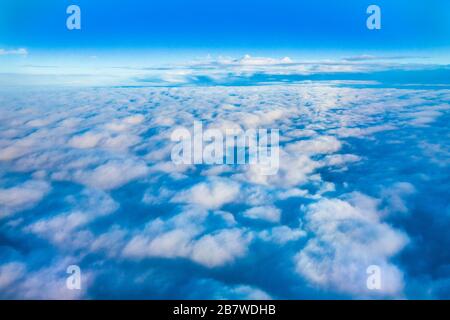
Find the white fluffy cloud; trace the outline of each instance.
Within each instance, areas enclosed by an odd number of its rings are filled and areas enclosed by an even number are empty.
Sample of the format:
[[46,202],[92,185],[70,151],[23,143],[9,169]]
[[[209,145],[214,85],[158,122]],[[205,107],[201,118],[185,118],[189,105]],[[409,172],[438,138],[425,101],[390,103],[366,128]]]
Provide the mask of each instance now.
[[394,213],[398,213],[407,214],[408,210],[406,203],[405,198],[412,195],[416,193],[416,189],[411,183],[405,182],[398,182],[388,188],[383,189],[381,194],[387,204],[385,209],[384,209],[386,213],[390,214]]
[[305,247],[295,256],[297,272],[319,286],[330,288],[359,296],[367,296],[371,294],[366,285],[367,275],[366,271],[369,266],[376,265],[381,268],[381,289],[378,294],[397,297],[401,296],[403,285],[402,272],[389,260],[404,247],[408,240],[405,235],[379,220],[379,212],[375,210],[377,203],[374,199],[361,194],[352,194],[347,201],[336,199],[324,199],[308,206],[306,215],[307,229],[314,234]]
[[17,262],[12,262],[1,265],[0,266],[0,290],[5,291],[18,280],[24,275],[25,271],[26,268],[24,264]]
[[302,238],[306,237],[307,233],[303,230],[299,228],[294,229],[287,226],[277,226],[279,227],[274,227],[270,230],[265,230],[260,232],[259,235],[263,240],[268,241],[274,242],[280,244],[284,244],[291,241],[295,241]]
[[93,273],[84,272],[82,279],[81,290],[68,290],[66,286],[67,273],[62,273],[66,270],[61,269],[57,270],[49,268],[31,274],[30,276],[25,279],[24,283],[15,289],[16,291],[22,293],[16,297],[17,299],[22,298],[26,299],[47,300],[78,300],[83,299],[86,295],[88,284],[93,280]]
[[107,162],[97,167],[91,171],[81,171],[75,172],[74,177],[75,180],[90,187],[106,190],[116,189],[132,181],[146,176],[149,170],[145,163],[139,161],[135,161],[131,159],[124,160],[126,161],[112,160]]
[[302,140],[295,143],[289,144],[285,149],[289,152],[297,154],[305,154],[310,155],[323,154],[327,154],[331,153],[336,152],[341,149],[341,144],[339,140],[332,136],[321,136],[308,140]]
[[88,148],[92,148],[96,147],[104,136],[104,135],[100,133],[96,133],[88,132],[81,135],[78,135],[71,138],[68,143],[71,146],[75,148],[85,149]]
[[292,63],[292,60],[288,57],[286,57],[281,59],[277,59],[261,57],[253,57],[249,55],[245,55],[242,59],[237,60],[236,62],[241,65],[264,65],[288,64]]
[[176,202],[188,203],[197,205],[207,209],[218,209],[226,204],[234,201],[238,196],[240,189],[239,184],[231,180],[223,178],[211,178],[206,182],[202,182],[194,186],[190,189],[182,192],[175,196],[172,200]]
[[124,256],[130,258],[144,258],[155,257],[176,258],[178,257],[191,259],[193,261],[210,268],[219,267],[232,262],[246,253],[250,238],[238,229],[230,229],[220,230],[215,233],[202,236],[198,239],[194,239],[194,235],[188,231],[180,229],[174,229],[158,235],[153,238],[142,236],[136,236],[128,243],[124,249]]
[[265,220],[269,222],[276,223],[280,221],[281,215],[281,211],[277,208],[273,206],[260,206],[258,207],[254,207],[247,210],[243,213],[244,216],[251,219],[258,219]]
[[86,227],[89,223],[100,217],[108,215],[117,210],[119,206],[108,194],[98,190],[85,190],[76,197],[67,197],[66,202],[70,203],[72,210],[61,214],[38,220],[25,228],[25,230],[48,240],[55,245],[69,250],[88,247],[94,239],[93,234]]
[[236,229],[227,229],[225,230],[221,230],[215,233],[206,235],[197,240],[193,246],[191,255],[193,260],[203,265],[210,267],[217,267],[232,262],[237,258],[245,255],[249,239],[243,232],[242,230]]
[[[440,97],[450,98],[450,94],[435,95],[432,91],[340,87],[324,83],[301,84],[239,87],[103,88],[79,90],[74,101],[72,91],[60,90],[50,93],[24,92],[12,99],[2,95],[0,101],[5,107],[0,116],[0,163],[5,170],[0,173],[0,218],[10,217],[21,210],[32,209],[49,194],[51,185],[59,187],[54,211],[14,220],[4,219],[8,232],[18,237],[37,236],[64,253],[97,254],[102,262],[118,262],[151,258],[186,259],[209,268],[218,268],[242,259],[253,259],[256,253],[248,248],[255,241],[271,242],[283,248],[283,255],[294,257],[289,263],[309,282],[318,287],[345,292],[357,296],[365,296],[366,267],[371,264],[380,265],[384,278],[382,295],[401,297],[402,273],[391,260],[406,243],[406,236],[383,221],[388,212],[408,213],[407,197],[415,191],[411,183],[405,182],[380,188],[380,201],[356,193],[347,197],[338,195],[347,190],[359,190],[351,181],[331,180],[327,172],[351,171],[354,163],[369,164],[371,154],[358,154],[361,150],[349,137],[375,141],[377,134],[394,134],[402,128],[424,129],[447,112],[446,106],[432,106],[429,102]],[[203,120],[206,128],[256,128],[281,129],[280,169],[275,176],[262,176],[254,166],[176,166],[170,159],[170,132],[176,126],[191,127],[194,120]],[[284,60],[245,57],[244,59],[220,62],[230,70],[250,74],[261,69],[277,72],[306,71],[314,66],[304,66]],[[445,169],[445,145],[433,140],[433,144],[421,143],[424,153]],[[264,291],[245,283],[235,287],[231,285],[223,296],[242,296],[269,297]],[[0,283],[11,288],[23,273],[14,271],[14,265],[5,267]],[[125,209],[113,219],[105,216],[116,211],[121,202],[128,209],[130,195],[135,198],[136,213]],[[197,73],[194,69],[186,73],[174,73],[167,78],[172,81],[184,81]],[[29,296],[37,296],[40,283],[36,278],[28,283]],[[305,201],[310,204],[298,216],[291,205]],[[280,225],[282,208],[283,220],[302,219],[298,225]],[[89,189],[89,196],[77,193],[83,187]],[[24,177],[28,182],[16,182],[16,175]],[[58,279],[50,277],[49,281],[56,286]],[[58,287],[47,286],[58,295]],[[256,223],[248,218],[271,222]],[[57,206],[65,199],[63,210]],[[140,225],[144,218],[147,225]]]
[[129,241],[123,246],[122,257],[130,259],[139,259],[155,257],[176,258],[185,258],[210,268],[222,266],[231,263],[238,258],[244,256],[252,238],[251,234],[240,228],[228,228],[222,229],[218,228],[205,232],[207,227],[206,221],[210,215],[217,215],[194,206],[193,208],[186,208],[178,214],[166,220],[156,219],[149,222],[145,228],[133,235]]
[[214,299],[223,300],[235,299],[252,300],[271,300],[273,299],[269,294],[262,290],[253,286],[245,285],[239,285],[232,287],[226,287],[219,291],[221,292],[215,294]]
[[44,197],[51,190],[50,184],[44,181],[32,180],[10,188],[0,189],[0,219],[6,217],[19,211],[29,209],[33,207],[41,201]]
[[254,165],[248,167],[242,179],[249,182],[268,186],[272,186],[283,187],[283,188],[299,186],[308,182],[310,178],[317,169],[323,166],[320,162],[313,160],[308,156],[304,155],[292,155],[282,151],[280,153],[280,166],[278,172],[274,175],[265,175]]
[[94,277],[92,271],[88,270],[83,270],[81,281],[81,290],[69,290],[66,285],[67,274],[66,269],[69,265],[76,264],[76,260],[65,258],[67,259],[59,259],[54,263],[48,266],[45,266],[37,270],[31,270],[27,269],[26,265],[20,262],[11,262],[0,266],[0,289],[2,289],[2,296],[12,299],[26,299],[49,300],[69,300],[82,298]]

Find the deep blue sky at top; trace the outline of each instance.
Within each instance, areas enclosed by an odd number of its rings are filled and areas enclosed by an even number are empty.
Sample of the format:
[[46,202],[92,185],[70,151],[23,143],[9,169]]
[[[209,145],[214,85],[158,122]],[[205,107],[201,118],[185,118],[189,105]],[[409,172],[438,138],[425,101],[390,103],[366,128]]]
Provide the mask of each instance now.
[[[227,0],[35,0],[0,0],[0,48],[13,48],[22,47],[43,52],[74,49],[83,50],[107,50],[172,49],[193,50],[238,51],[259,50],[266,51],[282,49],[290,50],[367,52],[374,51],[410,53],[416,51],[441,51],[450,48],[450,1],[445,0]],[[67,31],[65,24],[67,16],[66,9],[69,4],[78,4],[82,11],[82,31]],[[382,31],[369,31],[366,27],[366,8],[371,4],[378,4],[382,10]]]

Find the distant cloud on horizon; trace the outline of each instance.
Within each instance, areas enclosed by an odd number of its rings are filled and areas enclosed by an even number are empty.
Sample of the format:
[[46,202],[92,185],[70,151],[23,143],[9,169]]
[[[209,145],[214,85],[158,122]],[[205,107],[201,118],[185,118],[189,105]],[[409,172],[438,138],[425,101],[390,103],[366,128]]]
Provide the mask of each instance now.
[[10,49],[6,49],[0,48],[0,56],[13,55],[25,56],[29,54],[28,50],[26,48]]

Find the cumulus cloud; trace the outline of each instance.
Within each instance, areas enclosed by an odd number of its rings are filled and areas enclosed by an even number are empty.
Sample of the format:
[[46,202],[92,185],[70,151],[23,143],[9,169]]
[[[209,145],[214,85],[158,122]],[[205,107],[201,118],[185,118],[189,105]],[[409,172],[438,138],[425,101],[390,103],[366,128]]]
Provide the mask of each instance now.
[[68,266],[75,264],[76,260],[68,258],[58,260],[54,263],[35,270],[29,270],[23,263],[17,262],[13,262],[0,266],[0,271],[7,272],[2,276],[3,273],[0,273],[0,282],[6,279],[3,283],[4,287],[0,287],[2,290],[0,297],[11,299],[26,299],[49,300],[65,300],[80,299],[86,292],[94,277],[90,270],[83,270],[81,281],[81,290],[69,290],[66,285],[67,275],[66,271]]
[[31,180],[10,188],[0,189],[0,219],[20,211],[32,208],[42,200],[49,192],[51,188],[50,184],[44,181],[35,180]]
[[349,163],[359,162],[362,158],[360,156],[349,154],[336,154],[334,155],[330,155],[325,157],[324,160],[326,162],[326,166],[342,166]]
[[176,229],[160,234],[152,239],[141,236],[137,236],[130,241],[124,249],[124,256],[133,258],[156,257],[174,258],[179,257],[191,259],[191,260],[207,267],[219,267],[232,262],[237,258],[243,256],[246,252],[249,239],[242,231],[237,229],[225,230],[221,230],[213,234],[208,234],[195,240],[190,232],[180,229]]
[[406,182],[398,182],[388,188],[382,189],[381,195],[383,199],[386,204],[385,210],[386,214],[398,213],[407,214],[408,212],[408,208],[405,199],[406,198],[416,193],[417,191],[414,186],[410,183]]
[[265,65],[284,64],[288,64],[292,63],[292,61],[289,57],[285,57],[281,59],[277,59],[260,57],[253,57],[247,54],[243,58],[236,61],[238,64],[245,65]]
[[23,276],[26,268],[24,264],[17,262],[11,262],[3,265],[0,265],[0,288],[4,293],[13,284]]
[[204,289],[203,293],[196,292],[191,290],[187,295],[191,299],[198,299],[202,297],[208,297],[209,299],[226,300],[270,300],[274,298],[265,291],[257,286],[253,285],[239,284],[231,284],[214,279],[208,278],[202,278],[192,281],[187,289],[200,287]]
[[310,155],[323,154],[327,154],[331,153],[336,152],[341,148],[341,144],[339,140],[332,136],[321,136],[308,140],[302,140],[298,142],[290,144],[286,147],[286,151],[297,154],[305,154]]
[[[233,80],[247,81],[251,84],[270,83],[278,83],[281,81],[276,76],[283,76],[289,78],[289,76],[295,76],[301,79],[310,75],[325,74],[329,77],[330,73],[336,74],[335,78],[340,80],[339,73],[346,73],[380,71],[394,67],[392,62],[382,61],[389,59],[385,58],[368,59],[366,55],[360,56],[367,58],[359,59],[353,57],[331,60],[295,60],[288,57],[279,58],[275,57],[259,57],[246,54],[240,58],[230,57],[223,57],[200,59],[176,66],[172,66],[162,70],[159,68],[154,69],[148,68],[145,69],[145,76],[140,71],[138,75],[138,81],[160,85],[162,82],[168,84],[174,84],[199,83],[199,79],[216,84],[233,83]],[[397,63],[398,70],[405,70],[418,68],[419,67],[409,64],[402,65]],[[261,78],[261,82],[251,77],[257,73]]]
[[[127,258],[138,259],[155,257],[174,258],[186,258],[210,268],[219,267],[232,262],[246,253],[251,237],[242,230],[236,228],[219,230],[215,232],[202,235],[202,228],[196,225],[191,221],[184,223],[186,217],[191,216],[192,218],[192,213],[183,213],[167,222],[157,221],[152,222],[146,232],[134,236],[126,245],[123,250],[123,256]],[[199,218],[198,214],[193,214]]]
[[442,115],[442,112],[440,112],[436,110],[422,110],[424,111],[419,111],[410,113],[406,115],[407,117],[411,118],[411,123],[418,126],[423,126],[431,124],[433,122]]
[[[5,262],[0,273],[1,297],[59,297],[78,298],[97,296],[97,287],[71,296],[60,287],[62,265],[46,265],[64,254],[97,261],[102,267],[95,271],[102,280],[123,272],[133,280],[135,296],[175,296],[181,292],[178,283],[196,283],[191,295],[205,297],[207,290],[194,280],[208,278],[209,268],[215,268],[211,296],[237,298],[297,298],[306,294],[334,296],[335,292],[355,297],[404,297],[412,291],[401,289],[410,282],[407,257],[397,256],[409,239],[400,229],[413,233],[410,239],[425,239],[419,228],[409,227],[417,217],[417,206],[431,218],[435,212],[448,212],[447,206],[438,203],[445,191],[433,189],[443,187],[442,173],[448,165],[445,124],[450,96],[446,90],[421,90],[358,86],[343,83],[321,82],[242,86],[232,86],[227,82],[223,86],[212,86],[79,89],[75,101],[71,90],[28,91],[0,96],[0,102],[4,107],[0,116],[0,203],[1,229],[6,239]],[[177,166],[170,159],[170,132],[176,126],[190,127],[196,120],[202,120],[205,128],[242,129],[255,127],[280,130],[280,169],[274,176],[263,176],[256,166],[213,166],[199,165]],[[309,73],[318,66],[288,60],[245,57],[189,67],[187,72],[168,74],[169,81],[192,81],[206,69],[210,81],[229,81],[238,74],[242,79],[255,73],[270,75]],[[365,285],[367,265],[378,264],[382,272],[382,289],[378,295],[367,291]],[[285,291],[276,290],[259,279],[259,271],[250,275],[241,270],[258,262],[262,274],[271,274],[286,287]],[[142,273],[170,279],[173,285],[153,289]],[[359,66],[332,63],[318,67],[318,72],[363,68]],[[186,275],[183,259],[204,267]],[[119,282],[114,285],[126,296],[130,291],[130,281]],[[269,253],[277,263],[259,263],[267,260],[259,248],[278,251]],[[389,224],[391,218],[401,220],[406,217],[411,221],[404,225],[396,221],[395,228]],[[441,267],[443,263],[429,253],[430,264]],[[24,241],[34,244],[33,250],[20,250]],[[240,273],[239,283],[226,277],[232,273]],[[420,201],[422,194],[441,196]],[[16,214],[23,210],[30,210],[30,214]],[[417,253],[417,247],[410,246],[411,252]],[[368,197],[357,190],[378,198]]]
[[36,270],[28,269],[26,264],[16,261],[9,262],[0,266],[0,298],[6,299],[61,300],[65,300],[80,299],[86,292],[88,287],[93,279],[93,273],[89,270],[83,270],[81,281],[81,290],[69,290],[66,285],[67,276],[66,269],[69,265],[75,264],[76,260],[67,258],[58,260],[52,264],[44,266]]
[[241,285],[232,287],[227,287],[221,290],[221,292],[216,294],[214,298],[220,300],[236,299],[251,300],[272,300],[272,298],[269,294],[262,290],[248,285]]
[[276,175],[264,175],[256,165],[249,166],[242,179],[256,184],[267,185],[272,185],[280,187],[293,187],[302,185],[309,181],[310,176],[319,168],[322,166],[320,162],[313,160],[308,156],[302,155],[298,156],[289,154],[283,151],[280,154],[280,167]]
[[69,250],[88,247],[93,240],[94,236],[85,226],[100,217],[108,215],[117,210],[119,206],[108,194],[98,190],[85,190],[76,197],[70,195],[65,201],[70,204],[71,211],[63,213],[39,220],[26,227],[25,230],[48,240],[57,246],[65,248]]
[[273,206],[260,206],[258,207],[254,207],[247,210],[243,213],[244,216],[251,219],[257,219],[266,220],[266,221],[275,223],[280,221],[281,215],[281,211],[277,208]]
[[218,209],[226,204],[234,201],[238,196],[240,189],[239,184],[231,180],[223,178],[211,178],[206,182],[202,182],[194,186],[190,189],[182,192],[175,196],[172,200],[176,202],[195,204],[207,209]]
[[356,193],[349,196],[347,201],[339,199],[323,199],[316,203],[309,205],[306,209],[306,226],[313,235],[305,247],[295,256],[297,272],[319,286],[331,288],[359,296],[370,296],[370,292],[366,285],[367,277],[366,271],[369,266],[376,265],[381,268],[381,287],[379,294],[389,296],[401,296],[403,288],[403,275],[399,268],[389,260],[402,249],[408,241],[407,235],[380,221],[379,214],[376,210],[376,200],[361,194]]
[[113,160],[109,161],[97,167],[91,171],[78,171],[73,174],[75,180],[90,187],[106,190],[116,189],[132,181],[146,176],[149,170],[145,163],[129,159],[123,160],[125,161]]
[[249,239],[240,229],[232,229],[230,230],[221,230],[216,233],[206,235],[196,241],[192,249],[192,259],[201,264],[210,267],[220,266],[233,261],[238,257],[243,256],[246,252]]
[[284,244],[288,242],[295,241],[304,237],[308,234],[303,230],[299,228],[294,229],[287,226],[279,226],[271,229],[272,230],[267,230],[261,231],[259,235],[263,240],[273,242],[280,244]]
[[75,148],[85,149],[88,148],[93,148],[97,146],[100,141],[103,137],[103,135],[99,133],[96,134],[91,132],[88,132],[81,135],[78,135],[71,138],[68,143],[71,146]]

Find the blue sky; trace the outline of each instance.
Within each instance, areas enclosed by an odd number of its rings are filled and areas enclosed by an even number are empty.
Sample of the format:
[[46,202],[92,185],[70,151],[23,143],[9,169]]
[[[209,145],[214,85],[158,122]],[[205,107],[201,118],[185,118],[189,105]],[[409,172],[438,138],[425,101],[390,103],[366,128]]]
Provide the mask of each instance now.
[[[106,0],[92,1],[48,1],[2,0],[0,4],[0,48],[26,48],[32,56],[41,58],[62,55],[103,55],[119,60],[125,56],[144,56],[159,61],[178,60],[182,57],[212,54],[231,54],[239,56],[248,53],[269,56],[285,55],[303,57],[332,57],[337,54],[356,53],[360,54],[373,52],[431,56],[442,59],[442,50],[449,48],[450,26],[450,3],[444,0],[416,1],[401,0],[393,1],[373,1],[359,0],[339,1],[325,0],[309,1],[287,0],[228,0],[208,1],[202,0],[128,1]],[[65,28],[66,9],[69,4],[78,4],[82,11],[82,31],[70,31]],[[370,31],[365,27],[366,9],[370,4],[378,4],[382,10],[382,30]]]

